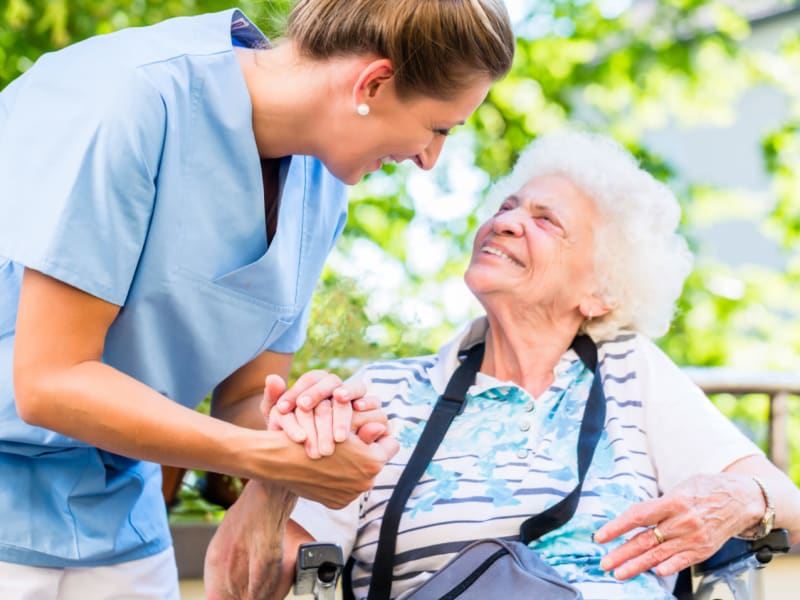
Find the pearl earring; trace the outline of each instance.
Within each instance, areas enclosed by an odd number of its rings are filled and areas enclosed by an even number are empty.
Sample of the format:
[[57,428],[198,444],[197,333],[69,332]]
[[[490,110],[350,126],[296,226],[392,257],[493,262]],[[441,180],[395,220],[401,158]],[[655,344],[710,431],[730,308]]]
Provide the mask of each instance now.
[[360,103],[362,104],[357,105],[356,110],[358,114],[362,116],[366,116],[369,114],[370,110],[369,106],[364,103]]

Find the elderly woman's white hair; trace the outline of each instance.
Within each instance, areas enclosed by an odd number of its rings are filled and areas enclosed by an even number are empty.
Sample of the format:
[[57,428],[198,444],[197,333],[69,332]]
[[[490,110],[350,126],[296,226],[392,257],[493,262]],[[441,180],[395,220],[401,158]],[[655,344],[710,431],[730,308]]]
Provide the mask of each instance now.
[[491,195],[493,200],[506,197],[537,176],[556,174],[565,176],[595,201],[600,218],[595,230],[595,272],[602,300],[611,310],[607,315],[584,322],[583,330],[596,340],[609,339],[622,330],[637,331],[649,337],[658,337],[668,330],[674,314],[675,305],[692,265],[692,258],[685,239],[677,232],[680,216],[680,207],[673,193],[637,164],[632,155],[613,139],[602,135],[576,131],[563,131],[540,136],[521,154],[511,174],[495,186]]

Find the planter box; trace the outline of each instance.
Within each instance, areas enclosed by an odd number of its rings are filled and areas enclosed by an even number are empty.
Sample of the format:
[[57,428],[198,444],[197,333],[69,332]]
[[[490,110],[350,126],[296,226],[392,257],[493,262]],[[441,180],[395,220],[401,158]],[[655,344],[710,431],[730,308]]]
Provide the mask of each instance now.
[[175,523],[170,525],[174,545],[179,579],[202,579],[204,560],[206,549],[216,529],[217,525],[206,523]]

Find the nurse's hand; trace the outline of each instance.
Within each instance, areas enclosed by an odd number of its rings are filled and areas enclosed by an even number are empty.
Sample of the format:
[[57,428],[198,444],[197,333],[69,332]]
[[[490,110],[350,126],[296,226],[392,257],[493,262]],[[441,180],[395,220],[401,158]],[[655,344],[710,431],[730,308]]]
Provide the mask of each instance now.
[[345,441],[336,445],[336,450],[332,455],[314,459],[309,458],[303,446],[290,441],[286,436],[280,450],[280,464],[276,467],[274,462],[275,448],[271,444],[269,468],[262,473],[257,473],[256,477],[278,481],[291,492],[323,504],[331,508],[342,508],[351,502],[361,493],[371,489],[375,478],[389,459],[399,450],[399,443],[391,436],[385,436],[372,443],[364,443],[357,435],[350,433]]
[[[336,444],[344,441],[350,431],[355,432],[364,443],[371,443],[388,434],[387,420],[376,398],[364,395],[367,388],[360,382],[349,381],[343,384],[337,376],[321,371],[312,371],[301,376],[292,388],[287,390],[283,379],[273,374],[266,378],[261,410],[267,421],[268,430],[283,430],[292,441],[304,444],[310,458],[332,455]],[[283,412],[287,407],[294,407],[291,412]]]

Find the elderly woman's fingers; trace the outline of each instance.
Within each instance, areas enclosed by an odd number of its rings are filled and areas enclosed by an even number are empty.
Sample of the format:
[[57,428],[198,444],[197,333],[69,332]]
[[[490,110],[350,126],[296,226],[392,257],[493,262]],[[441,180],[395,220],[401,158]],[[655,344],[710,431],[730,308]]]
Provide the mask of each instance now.
[[365,396],[361,405],[364,409],[354,412],[353,419],[353,429],[362,441],[369,443],[378,439],[382,436],[388,434],[388,420],[386,415],[380,408],[380,402],[374,397]]
[[340,443],[346,440],[351,427],[353,412],[353,400],[357,399],[364,395],[366,388],[364,384],[358,381],[348,381],[338,388],[333,393],[333,438],[335,442]]
[[613,571],[614,577],[619,580],[625,580],[657,567],[670,561],[681,555],[680,561],[687,560],[692,560],[687,558],[688,553],[681,550],[681,543],[676,540],[658,544],[650,550],[624,563]]
[[605,543],[615,539],[620,536],[640,528],[655,525],[672,515],[675,511],[670,505],[670,500],[663,498],[643,502],[633,505],[619,516],[605,524],[594,533],[594,540],[599,543]]
[[379,441],[383,438],[388,436],[388,428],[380,423],[375,422],[371,422],[360,427],[357,431],[357,435],[361,441],[368,444]]
[[341,380],[338,376],[319,370],[305,372],[295,383],[295,384],[280,397],[277,404],[279,410],[283,413],[288,413],[299,407],[310,411],[314,409],[321,400],[331,398],[334,391],[342,386]]
[[660,575],[671,574],[690,564],[694,564],[708,558],[730,538],[742,529],[747,520],[746,512],[742,510],[742,489],[747,483],[725,473],[690,477],[659,499],[635,505],[616,519],[612,520],[596,532],[594,540],[604,543],[628,532],[634,527],[645,527],[624,543],[610,551],[602,560],[601,567],[606,570],[613,570],[616,578],[626,579],[654,567]]
[[282,377],[274,374],[266,376],[264,391],[260,405],[260,410],[265,419],[268,428],[270,428],[269,418],[278,399],[286,390],[286,385]]
[[[624,543],[614,549],[604,556],[600,564],[601,568],[607,571],[618,569],[627,563],[641,557],[647,556],[649,552],[666,543],[666,535],[660,526],[657,530],[651,527],[643,530],[632,537]],[[674,546],[674,542],[671,542],[669,547]]]

